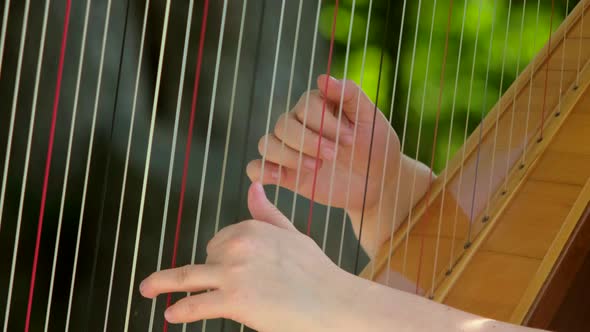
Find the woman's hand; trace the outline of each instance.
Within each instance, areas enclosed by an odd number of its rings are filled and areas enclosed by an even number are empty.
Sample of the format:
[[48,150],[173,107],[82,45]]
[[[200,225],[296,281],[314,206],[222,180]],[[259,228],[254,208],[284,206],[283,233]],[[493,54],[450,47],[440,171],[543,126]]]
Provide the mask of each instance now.
[[165,311],[165,318],[172,323],[192,322],[205,319],[226,318],[237,321],[257,330],[268,331],[307,331],[342,330],[338,324],[348,312],[355,295],[355,278],[334,265],[315,243],[308,237],[298,232],[290,222],[268,201],[260,184],[256,183],[250,187],[248,205],[254,219],[230,226],[219,232],[207,245],[208,258],[206,264],[188,266],[154,273],[142,282],[140,289],[142,295],[149,298],[171,292],[194,292],[199,293],[182,299]]
[[[317,83],[321,90],[314,90],[304,94],[290,112],[282,115],[277,121],[273,132],[261,138],[258,145],[259,151],[266,159],[264,179],[260,179],[262,163],[261,159],[253,161],[248,165],[247,171],[251,180],[260,181],[264,184],[279,184],[288,189],[295,191],[298,169],[300,173],[298,193],[306,197],[311,197],[316,162],[319,163],[315,199],[320,203],[340,208],[347,208],[349,212],[362,210],[366,179],[367,167],[374,115],[377,112],[369,181],[367,185],[367,208],[374,206],[380,198],[381,183],[385,180],[384,189],[389,190],[393,187],[399,166],[400,146],[397,135],[383,115],[353,81],[344,82],[322,75]],[[317,160],[320,127],[322,127],[320,152]],[[350,162],[353,152],[352,173],[349,186],[349,176]],[[333,185],[331,182],[333,163],[336,164]],[[321,125],[323,106],[326,105],[323,127]],[[346,199],[349,189],[353,193],[347,205]],[[330,203],[329,197],[331,184],[333,187],[333,195]],[[343,113],[339,122],[338,115],[341,106]],[[299,164],[300,151],[303,156]],[[279,180],[279,166],[282,167]],[[326,80],[329,80],[326,92]],[[387,163],[384,174],[384,162]],[[302,134],[304,138],[301,145]]]
[[[358,235],[363,215],[365,221],[361,244],[371,257],[389,237],[393,228],[407,216],[409,210],[424,194],[430,182],[430,175],[427,167],[401,154],[398,136],[384,116],[353,81],[342,81],[322,75],[317,83],[321,90],[315,90],[303,95],[293,109],[279,118],[273,132],[261,138],[258,145],[259,151],[265,158],[264,179],[260,178],[262,174],[262,159],[254,160],[248,165],[247,172],[252,181],[259,181],[265,184],[277,184],[293,191],[297,188],[299,194],[308,198],[312,195],[315,166],[319,162],[315,198],[317,202],[345,209],[351,219],[354,230]],[[367,168],[372,138],[371,164],[367,182]],[[321,126],[322,128],[319,160],[316,160]],[[323,128],[321,124],[324,103],[326,107]],[[366,203],[363,210],[363,201],[366,190]],[[299,171],[299,186],[295,185]],[[342,114],[340,121],[338,115],[341,108]],[[300,151],[303,157],[299,163]],[[330,189],[333,194],[330,201]]]

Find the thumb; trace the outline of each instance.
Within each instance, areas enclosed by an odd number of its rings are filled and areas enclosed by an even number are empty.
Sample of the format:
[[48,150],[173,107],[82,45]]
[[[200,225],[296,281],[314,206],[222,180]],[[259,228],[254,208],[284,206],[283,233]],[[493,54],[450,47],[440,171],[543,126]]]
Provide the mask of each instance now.
[[358,122],[363,123],[372,123],[373,119],[373,113],[375,110],[375,105],[356,83],[354,81],[350,80],[343,81],[327,75],[320,75],[317,81],[318,87],[324,97],[330,102],[336,105],[341,105],[344,114],[353,124],[357,118],[357,111],[358,113]]
[[259,182],[254,182],[250,187],[248,194],[248,207],[251,214],[254,219],[269,223],[281,228],[291,230],[295,230],[295,228],[291,222],[268,200],[262,186]]

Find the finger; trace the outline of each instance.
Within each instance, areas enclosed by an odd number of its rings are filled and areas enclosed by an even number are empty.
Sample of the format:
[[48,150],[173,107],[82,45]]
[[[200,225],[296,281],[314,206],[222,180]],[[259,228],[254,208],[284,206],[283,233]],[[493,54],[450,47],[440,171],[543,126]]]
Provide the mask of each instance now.
[[178,292],[195,292],[219,287],[222,276],[221,268],[215,264],[208,264],[204,265],[189,265],[177,268],[155,272],[143,281],[140,286],[140,292],[144,297],[153,298],[163,293]]
[[222,292],[216,289],[215,291],[207,292],[183,298],[168,308],[165,312],[165,317],[168,322],[173,323],[185,323],[194,322],[207,319],[224,318],[231,318],[231,307]]
[[[274,133],[276,137],[283,141],[286,145],[311,157],[315,158],[318,154],[318,143],[320,139],[319,134],[309,129],[304,127],[302,123],[298,120],[293,112],[286,113],[277,121]],[[330,161],[335,158],[335,143],[327,138],[323,138],[321,141],[320,152],[320,158],[324,160]]]
[[288,168],[295,169],[299,168],[301,166],[310,171],[314,171],[316,167],[316,163],[319,162],[321,167],[321,160],[316,161],[316,159],[302,154],[300,160],[300,153],[294,150],[282,142],[272,133],[261,138],[259,142],[258,147],[260,154],[264,156],[266,160],[271,162]]
[[324,137],[336,142],[337,141],[346,146],[351,146],[353,141],[354,127],[345,115],[339,119],[337,114],[334,113],[332,103],[322,96],[319,91],[315,90],[303,95],[293,110],[297,119],[308,128]]
[[363,123],[372,123],[373,119],[373,114],[375,110],[375,105],[356,83],[352,80],[342,81],[326,75],[319,75],[317,82],[318,86],[323,95],[331,102],[338,105],[342,104],[343,111],[349,121],[354,123],[358,112],[358,122]]
[[[297,178],[297,171],[298,170],[286,167],[282,167],[272,162],[265,161],[264,179],[261,178],[262,174],[262,160],[258,159],[250,162],[247,166],[246,171],[249,178],[252,182],[260,182],[264,185],[272,184],[276,184],[289,190],[294,191]],[[302,183],[304,178],[307,174],[314,174],[305,168],[300,169],[300,183]]]
[[258,182],[254,182],[250,187],[248,194],[248,207],[251,214],[254,219],[266,222],[281,228],[289,230],[295,230],[295,228],[286,216],[284,216],[268,199],[261,184]]

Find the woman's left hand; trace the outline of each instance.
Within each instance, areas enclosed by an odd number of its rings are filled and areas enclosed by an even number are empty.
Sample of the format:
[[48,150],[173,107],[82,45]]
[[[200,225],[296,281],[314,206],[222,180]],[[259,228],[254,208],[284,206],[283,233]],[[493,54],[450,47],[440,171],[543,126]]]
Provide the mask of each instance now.
[[206,264],[186,266],[154,273],[142,282],[139,290],[144,297],[153,298],[163,293],[178,292],[194,292],[198,293],[180,300],[166,310],[165,317],[171,323],[193,322],[206,319],[227,318],[240,322],[256,330],[269,331],[344,331],[351,326],[343,327],[345,317],[350,317],[356,295],[362,293],[357,278],[338,268],[310,238],[297,231],[288,219],[268,201],[261,185],[254,182],[249,191],[248,206],[254,219],[230,226],[220,231],[207,245],[208,258]]

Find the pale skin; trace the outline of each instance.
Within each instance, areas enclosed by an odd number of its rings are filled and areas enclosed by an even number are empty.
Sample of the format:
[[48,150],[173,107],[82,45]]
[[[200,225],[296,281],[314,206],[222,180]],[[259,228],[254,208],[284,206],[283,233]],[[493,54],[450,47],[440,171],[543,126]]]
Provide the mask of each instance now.
[[[305,128],[303,124],[307,95],[303,96],[291,112],[278,120],[274,132],[262,138],[258,148],[265,157],[264,179],[260,178],[263,160],[255,160],[248,165],[248,175],[253,182],[248,193],[248,205],[252,219],[222,229],[208,244],[206,264],[186,266],[154,273],[140,284],[140,293],[149,299],[169,292],[188,292],[197,293],[180,300],[166,310],[165,317],[171,323],[193,322],[206,319],[223,318],[235,320],[256,330],[268,332],[323,331],[525,331],[532,330],[480,317],[447,307],[408,293],[357,277],[339,268],[326,256],[313,240],[298,231],[293,225],[266,197],[262,184],[278,184],[280,167],[280,185],[294,191],[300,150],[304,157],[300,171],[299,194],[310,198],[315,164],[319,162],[316,202],[327,204],[329,200],[329,188],[332,163],[337,163],[331,206],[345,208],[352,221],[355,231],[359,230],[363,196],[359,194],[350,195],[350,202],[345,203],[353,134],[356,128],[355,156],[350,187],[353,193],[362,193],[365,189],[365,175],[375,106],[353,82],[342,82],[322,75],[318,80],[319,90],[310,92]],[[425,193],[431,180],[430,169],[400,153],[399,139],[381,112],[377,111],[371,169],[368,183],[362,246],[370,256],[388,239],[392,228],[407,216],[409,210]],[[379,207],[382,181],[386,181],[382,198],[392,202],[400,185],[397,211],[389,205]],[[320,158],[316,160],[322,109],[325,100],[328,107],[325,113]],[[338,123],[337,111],[341,105],[343,113],[339,138],[336,142]],[[305,133],[304,145],[300,145],[302,129]],[[344,96],[342,106],[339,100],[344,85]],[[331,79],[327,91],[323,91],[327,79]],[[411,188],[416,173],[416,188]],[[389,149],[384,148],[389,138]]]

